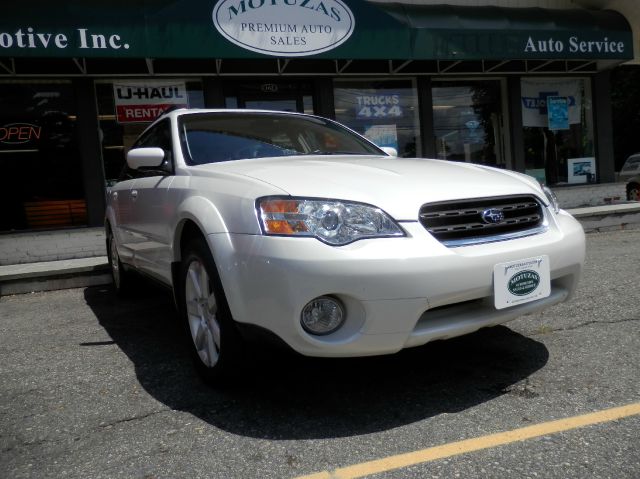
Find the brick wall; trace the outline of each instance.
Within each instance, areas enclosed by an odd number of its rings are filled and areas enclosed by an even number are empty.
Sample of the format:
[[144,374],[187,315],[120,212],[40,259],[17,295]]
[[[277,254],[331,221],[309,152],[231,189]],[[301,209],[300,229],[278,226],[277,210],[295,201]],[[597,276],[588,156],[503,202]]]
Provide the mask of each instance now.
[[106,256],[105,238],[104,229],[100,228],[87,228],[40,232],[16,233],[0,235],[0,265],[17,264],[101,256]]

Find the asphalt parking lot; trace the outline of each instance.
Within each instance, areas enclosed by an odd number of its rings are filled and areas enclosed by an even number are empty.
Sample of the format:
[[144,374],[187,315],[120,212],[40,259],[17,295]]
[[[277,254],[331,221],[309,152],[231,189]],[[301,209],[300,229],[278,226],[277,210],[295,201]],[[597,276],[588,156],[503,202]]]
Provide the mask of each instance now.
[[[453,477],[640,478],[640,290],[637,279],[640,268],[640,230],[588,234],[588,259],[579,292],[569,303],[461,338],[431,344],[392,356],[341,360],[317,360],[269,350],[255,350],[255,366],[246,372],[242,383],[221,391],[205,386],[192,371],[168,293],[147,285],[136,299],[118,300],[109,286],[0,297],[0,478],[295,478],[302,477],[449,478]],[[594,413],[594,422],[581,426],[570,418]],[[524,440],[517,431],[536,425],[535,434]],[[464,440],[474,440],[478,450],[465,450]],[[559,418],[567,427],[561,432],[552,427]],[[626,406],[623,414],[602,412]]]

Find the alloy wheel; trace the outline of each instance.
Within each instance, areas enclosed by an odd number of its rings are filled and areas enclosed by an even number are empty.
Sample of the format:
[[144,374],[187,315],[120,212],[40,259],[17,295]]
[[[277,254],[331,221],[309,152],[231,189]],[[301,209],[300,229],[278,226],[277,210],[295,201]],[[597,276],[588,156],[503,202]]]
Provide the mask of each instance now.
[[208,367],[212,368],[218,363],[220,356],[221,334],[217,314],[217,303],[215,295],[212,290],[210,278],[203,264],[199,260],[194,260],[189,264],[185,280],[185,304],[190,333],[198,355],[203,363]]

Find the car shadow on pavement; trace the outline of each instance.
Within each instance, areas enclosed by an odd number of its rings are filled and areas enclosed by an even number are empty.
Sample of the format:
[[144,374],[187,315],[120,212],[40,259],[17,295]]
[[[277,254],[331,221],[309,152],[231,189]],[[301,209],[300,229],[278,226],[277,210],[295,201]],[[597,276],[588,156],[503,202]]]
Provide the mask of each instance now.
[[291,352],[256,347],[253,351],[254,360],[238,383],[222,389],[206,386],[195,373],[169,292],[150,285],[142,288],[135,298],[119,299],[111,287],[92,287],[85,290],[86,301],[107,333],[132,362],[141,386],[153,397],[173,410],[188,412],[208,423],[234,434],[264,439],[312,439],[353,436],[386,430],[416,422],[432,416],[464,410],[505,394],[516,394],[525,398],[537,395],[519,384],[548,362],[548,350],[543,344],[502,326],[482,330],[470,335],[406,350],[394,355],[364,358],[334,359],[307,358]]

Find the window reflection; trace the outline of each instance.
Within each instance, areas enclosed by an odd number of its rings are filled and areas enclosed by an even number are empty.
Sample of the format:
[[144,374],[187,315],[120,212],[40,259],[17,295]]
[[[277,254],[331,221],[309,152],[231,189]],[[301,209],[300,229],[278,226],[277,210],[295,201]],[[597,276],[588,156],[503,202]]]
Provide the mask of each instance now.
[[[526,172],[546,184],[555,185],[571,183],[591,183],[597,181],[594,151],[593,117],[591,107],[590,83],[588,79],[574,78],[523,78],[521,82],[522,100],[522,114]],[[549,130],[549,115],[547,107],[547,97],[557,97],[567,99],[566,125],[555,125],[557,129]]]
[[82,164],[76,136],[76,101],[71,82],[3,82],[0,89],[0,164],[4,181],[0,193],[0,200],[3,209],[0,218],[0,231],[53,228],[86,225],[86,208],[83,186]]
[[502,167],[507,167],[502,149],[500,81],[470,81],[461,82],[436,83],[432,89],[434,128],[437,155],[439,159],[470,162]]
[[335,81],[334,86],[334,96],[336,120],[363,135],[380,147],[392,147],[398,151],[399,156],[408,157],[420,156],[419,123],[418,119],[417,92],[411,80],[403,81]]
[[[139,135],[149,126],[150,122],[128,123],[118,123],[115,113],[116,109],[112,82],[96,83],[96,90],[102,147],[102,152],[106,183],[111,185],[118,179],[125,163],[125,155]],[[204,108],[204,99],[202,89],[202,83],[198,81],[186,82],[186,86],[189,108]]]

